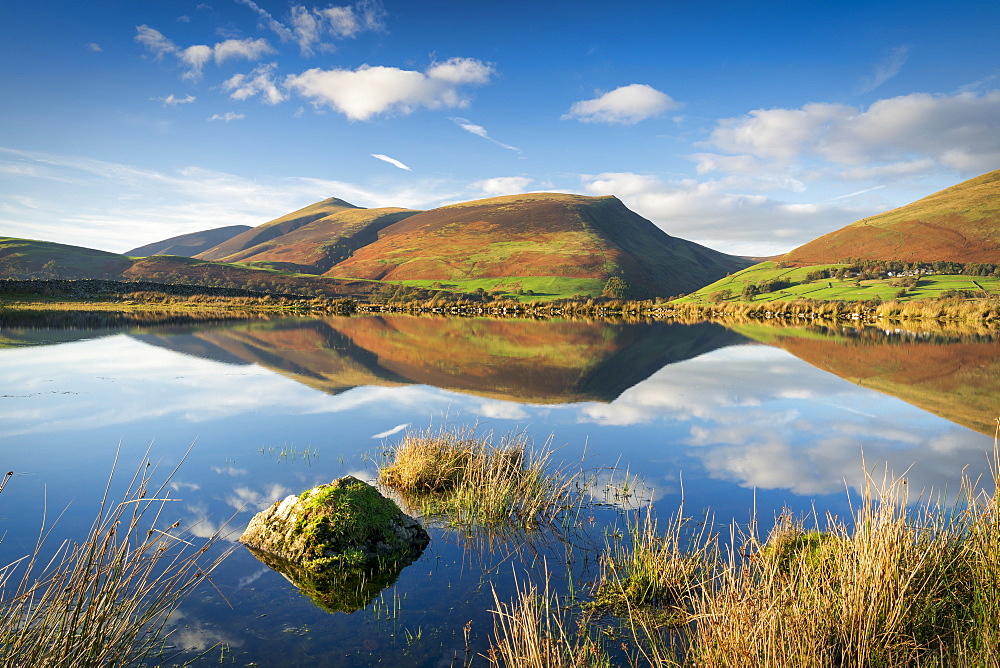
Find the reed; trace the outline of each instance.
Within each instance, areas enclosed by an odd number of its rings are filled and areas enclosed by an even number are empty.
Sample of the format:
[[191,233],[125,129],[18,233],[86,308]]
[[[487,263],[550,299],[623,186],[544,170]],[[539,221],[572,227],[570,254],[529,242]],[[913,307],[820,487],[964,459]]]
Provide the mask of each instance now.
[[541,448],[532,448],[521,434],[504,435],[495,446],[492,435],[477,436],[469,429],[429,429],[423,432],[408,434],[386,452],[387,463],[378,470],[382,484],[398,492],[408,506],[418,508],[423,515],[444,517],[457,526],[475,526],[479,525],[533,527],[545,522],[554,522],[565,513],[579,507],[583,500],[581,491],[586,488],[583,471],[574,472],[553,462],[554,450],[547,444]]
[[[678,514],[661,531],[649,515],[632,519],[627,538],[608,545],[591,599],[579,612],[578,624],[593,617],[595,609],[616,618],[618,632],[626,637],[632,664],[660,666],[1000,666],[1000,495],[985,492],[973,481],[965,481],[955,503],[924,499],[911,503],[905,478],[869,474],[861,499],[846,519],[804,520],[782,515],[764,539],[756,534],[756,521],[745,527],[731,526],[727,541],[719,541]],[[571,626],[530,589],[519,601],[495,611],[495,647],[567,644],[558,634]]]
[[135,473],[120,503],[110,499],[111,477],[107,484],[96,518],[83,542],[63,541],[50,557],[45,547],[58,520],[50,527],[44,523],[32,552],[0,570],[0,664],[11,666],[54,666],[141,665],[164,646],[166,621],[170,612],[221,563],[230,550],[208,552],[221,539],[218,534],[206,540],[193,538],[179,528],[179,522],[167,525],[164,516],[170,498],[163,484],[153,485],[153,467],[147,464]]
[[486,658],[492,665],[501,666],[537,668],[603,668],[615,665],[600,643],[596,640],[585,623],[576,623],[560,605],[558,596],[551,592],[547,580],[540,591],[536,585],[518,584],[516,599],[509,603],[500,601],[494,588],[494,638]]

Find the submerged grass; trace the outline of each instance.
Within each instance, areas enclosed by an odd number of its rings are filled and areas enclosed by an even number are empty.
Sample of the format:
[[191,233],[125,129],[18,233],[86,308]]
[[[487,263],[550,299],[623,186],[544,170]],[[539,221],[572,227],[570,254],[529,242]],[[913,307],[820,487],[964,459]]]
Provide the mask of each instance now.
[[[827,516],[820,531],[816,517],[809,522],[782,515],[765,539],[758,538],[754,521],[747,528],[732,527],[726,542],[678,514],[660,531],[649,513],[634,515],[627,539],[608,545],[591,601],[580,607],[577,623],[587,628],[571,632],[565,613],[531,588],[521,588],[515,602],[496,605],[492,657],[499,665],[592,665],[578,658],[567,660],[572,632],[589,638],[595,612],[613,620],[630,664],[662,666],[1000,666],[1000,494],[987,494],[967,479],[956,503],[923,500],[911,505],[905,479],[884,475],[879,480],[869,473],[862,497],[847,520]],[[546,664],[524,659],[550,647],[559,647],[555,662]]]
[[45,545],[54,528],[43,526],[32,552],[0,570],[0,664],[11,666],[50,666],[145,665],[164,647],[164,628],[169,614],[196,587],[205,580],[228,553],[207,554],[221,537],[217,534],[196,544],[176,523],[165,526],[164,513],[169,497],[164,483],[154,486],[151,467],[148,463],[135,473],[120,503],[110,500],[110,477],[96,518],[82,543],[64,541],[48,559]]
[[400,494],[407,505],[418,508],[424,516],[444,517],[455,526],[514,526],[525,528],[556,520],[567,512],[580,507],[585,473],[555,466],[552,460],[553,450],[549,445],[535,450],[521,434],[505,435],[494,445],[492,435],[478,436],[470,429],[429,430],[405,435],[400,442],[386,452],[387,463],[379,469],[380,482]]

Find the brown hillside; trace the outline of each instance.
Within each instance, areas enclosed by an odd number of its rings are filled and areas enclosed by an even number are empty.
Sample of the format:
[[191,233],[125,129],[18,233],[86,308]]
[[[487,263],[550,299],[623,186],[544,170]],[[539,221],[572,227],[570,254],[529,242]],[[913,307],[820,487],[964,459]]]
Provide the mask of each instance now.
[[[375,241],[380,230],[418,212],[397,208],[366,209],[360,208],[340,208],[331,213],[306,223],[279,235],[217,259],[226,262],[259,262],[278,263],[286,268],[305,273],[322,273],[351,254],[356,249]],[[281,226],[268,223],[253,230],[264,228],[269,232]],[[219,252],[218,247],[209,252],[215,256]],[[257,239],[269,234],[258,234]]]
[[399,208],[365,209],[336,198],[329,198],[255,227],[195,256],[199,259],[228,262],[258,262],[279,263],[286,268],[305,273],[321,273],[348,255],[355,249],[375,240],[379,230],[416,212]]
[[834,263],[850,258],[931,262],[938,261],[1000,263],[1000,169],[933,194],[906,206],[875,216],[857,221],[841,229],[818,238],[786,254],[782,260],[799,265]]
[[331,277],[394,280],[416,279],[435,280],[539,276],[606,279],[613,275],[624,275],[629,282],[660,294],[690,291],[750,263],[680,239],[673,238],[611,196],[602,197],[541,193],[492,198],[447,206],[415,214],[379,232],[378,239],[325,273]]
[[176,236],[165,240],[148,244],[126,251],[125,255],[135,257],[145,257],[153,255],[174,255],[186,257],[190,257],[210,249],[228,240],[237,235],[253,229],[245,225],[233,225]]

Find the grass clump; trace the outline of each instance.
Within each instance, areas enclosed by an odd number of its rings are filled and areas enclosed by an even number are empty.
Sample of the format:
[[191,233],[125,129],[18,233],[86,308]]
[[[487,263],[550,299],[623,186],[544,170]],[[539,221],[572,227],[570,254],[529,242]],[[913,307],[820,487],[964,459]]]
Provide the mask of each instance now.
[[691,600],[703,583],[706,563],[710,562],[705,553],[710,546],[704,532],[686,537],[681,514],[674,515],[665,532],[660,533],[652,511],[636,515],[629,526],[627,537],[615,532],[610,535],[610,543],[601,558],[601,574],[594,588],[592,609],[609,611],[616,615],[627,617],[642,615],[654,621],[657,626],[676,626],[688,622],[692,614]]
[[[821,531],[783,514],[765,539],[757,538],[755,521],[745,529],[733,526],[726,542],[678,515],[660,532],[649,515],[634,519],[627,536],[608,546],[590,602],[580,606],[578,622],[595,629],[595,611],[615,619],[615,630],[632,665],[675,666],[1000,666],[1000,494],[981,492],[978,485],[966,480],[957,503],[910,502],[905,479],[886,476],[877,481],[869,473],[867,489],[847,520],[828,516]],[[519,601],[494,612],[495,647],[564,644],[552,631],[570,627],[558,611],[521,592]],[[540,621],[531,615],[550,615]]]
[[150,467],[147,463],[133,478],[120,503],[109,499],[110,478],[96,518],[83,542],[64,541],[51,556],[43,555],[46,539],[53,529],[44,525],[32,553],[0,569],[0,663],[6,666],[56,666],[141,665],[163,647],[167,617],[193,589],[206,579],[230,551],[212,557],[206,553],[221,538],[217,533],[196,547],[196,539],[178,529],[179,522],[167,525],[164,517],[169,495],[165,493],[166,482],[154,487]]
[[615,664],[601,644],[594,637],[585,623],[574,622],[569,613],[559,605],[559,597],[550,592],[547,581],[542,591],[536,585],[519,585],[516,599],[509,603],[500,601],[494,589],[494,640],[486,657],[492,665],[537,668],[609,668]]
[[446,517],[452,524],[459,526],[475,525],[532,527],[544,522],[553,522],[564,512],[581,504],[582,472],[574,473],[552,466],[552,448],[532,449],[524,437],[518,434],[503,436],[495,446],[491,435],[477,437],[471,430],[442,430],[408,434],[386,453],[387,463],[379,469],[381,483],[401,494],[407,503],[420,509],[423,515]]

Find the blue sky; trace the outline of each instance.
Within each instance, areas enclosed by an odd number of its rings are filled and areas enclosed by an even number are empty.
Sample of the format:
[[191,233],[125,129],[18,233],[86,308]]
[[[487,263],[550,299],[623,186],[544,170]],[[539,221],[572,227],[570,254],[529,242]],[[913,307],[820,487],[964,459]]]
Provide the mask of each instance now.
[[728,252],[761,255],[782,252],[860,218],[904,204],[1000,166],[1000,3],[988,2],[597,2],[438,2],[385,0],[335,4],[280,0],[134,1],[1,0],[0,16],[0,234],[62,242],[118,252],[182,233],[232,224],[255,225],[332,195],[364,207],[399,206],[423,209],[464,200],[530,191],[612,194],[669,233]]

